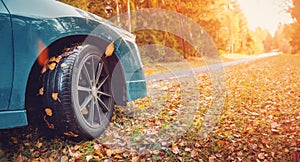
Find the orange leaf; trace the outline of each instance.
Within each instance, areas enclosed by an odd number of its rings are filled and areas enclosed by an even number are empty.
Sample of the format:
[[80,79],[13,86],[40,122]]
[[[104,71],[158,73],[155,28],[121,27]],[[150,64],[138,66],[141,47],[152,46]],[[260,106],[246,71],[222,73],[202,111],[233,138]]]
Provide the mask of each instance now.
[[54,101],[58,100],[58,93],[52,93],[52,98]]
[[52,115],[52,110],[53,109],[47,108],[46,107],[45,112],[48,116],[52,116],[53,114]]
[[99,156],[101,159],[103,156],[103,155],[100,150],[95,150],[93,154],[96,156]]
[[56,56],[55,62],[58,63],[61,61],[62,57],[63,56],[58,56],[57,58]]
[[69,136],[76,137],[80,136],[70,131],[68,132],[64,132],[64,135]]
[[54,125],[49,123],[47,119],[46,118],[46,114],[45,116],[44,114],[43,119],[47,125],[49,127],[47,128],[54,129]]
[[49,62],[54,62],[56,59],[55,55],[53,58],[52,56],[49,60]]
[[118,154],[113,157],[117,159],[122,159],[122,156],[121,156]]
[[114,51],[114,42],[110,43],[106,48],[105,54],[107,58],[108,57],[112,55]]

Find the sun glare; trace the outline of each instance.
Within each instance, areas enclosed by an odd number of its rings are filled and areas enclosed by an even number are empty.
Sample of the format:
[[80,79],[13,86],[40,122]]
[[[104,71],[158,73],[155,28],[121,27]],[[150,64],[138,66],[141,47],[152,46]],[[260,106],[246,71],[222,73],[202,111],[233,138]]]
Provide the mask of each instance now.
[[267,29],[273,35],[275,33],[279,23],[284,23],[282,24],[290,23],[292,20],[289,14],[283,11],[278,4],[275,3],[274,0],[238,0],[239,5],[240,4],[241,8],[243,11],[248,20],[249,26],[251,30],[255,30],[255,28],[260,27],[264,28],[262,29]]

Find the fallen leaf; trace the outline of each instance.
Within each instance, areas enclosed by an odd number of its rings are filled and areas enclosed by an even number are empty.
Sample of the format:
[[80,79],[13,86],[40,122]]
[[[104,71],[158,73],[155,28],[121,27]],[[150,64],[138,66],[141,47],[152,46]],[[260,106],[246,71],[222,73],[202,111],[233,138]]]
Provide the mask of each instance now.
[[60,162],[68,162],[68,157],[66,156],[62,156],[60,160]]
[[192,149],[187,147],[185,149],[186,152],[190,152]]
[[47,71],[47,67],[46,66],[42,66],[44,67],[42,68],[40,73],[43,74]]
[[274,129],[278,126],[280,125],[276,122],[272,122],[271,124],[271,128]]
[[243,156],[243,154],[240,150],[237,154],[239,156]]
[[209,156],[209,162],[214,162],[216,158],[215,156],[211,156],[210,158]]
[[48,67],[50,70],[54,70],[56,66],[56,64],[58,63],[54,62],[50,64],[49,63]]
[[40,147],[44,144],[42,142],[38,141],[37,142],[35,145],[37,148],[42,148]]
[[44,121],[48,127],[48,128],[53,129],[54,129],[54,125],[48,122],[47,118],[46,120],[46,115],[44,115],[43,118]]
[[59,66],[64,67],[68,66],[67,65],[66,63],[63,63]]
[[85,158],[85,159],[87,162],[91,160],[92,158],[93,160],[93,156],[91,155],[87,155]]
[[139,160],[139,156],[135,156],[134,157],[133,156],[131,160],[133,161],[131,162],[138,162]]
[[118,154],[113,157],[117,159],[122,159],[122,156]]
[[112,150],[108,149],[106,151],[106,155],[109,157],[111,157],[114,152]]
[[59,100],[58,99],[58,93],[52,93],[52,99],[55,101]]
[[16,137],[11,137],[13,145],[14,144],[18,144],[18,141]]
[[81,111],[82,115],[87,115],[89,112],[87,108],[85,106]]
[[271,131],[275,133],[279,133],[280,131],[276,129],[271,129]]
[[74,133],[70,131],[68,132],[64,132],[64,135],[74,137],[78,137],[79,135]]
[[197,151],[193,150],[191,152],[191,157],[193,158],[197,156]]
[[49,61],[50,62],[54,62],[56,59],[56,57],[54,56],[50,58]]
[[94,155],[99,157],[102,158],[103,156],[103,155],[100,150],[95,150],[93,153]]
[[263,153],[259,153],[258,156],[258,158],[262,160],[265,159],[265,154]]
[[53,115],[52,110],[51,108],[46,108],[45,111],[46,115],[50,116],[51,117]]
[[172,148],[171,149],[174,154],[179,154],[180,152],[180,151],[176,144],[174,143],[172,143]]
[[114,51],[114,42],[110,43],[106,48],[105,53],[106,57],[112,56],[112,55]]
[[59,63],[61,61],[62,57],[63,56],[57,56],[55,60],[56,63]]
[[147,72],[147,76],[149,76],[153,74],[153,70],[148,70]]
[[39,90],[39,95],[43,95],[44,93],[44,87],[41,87]]

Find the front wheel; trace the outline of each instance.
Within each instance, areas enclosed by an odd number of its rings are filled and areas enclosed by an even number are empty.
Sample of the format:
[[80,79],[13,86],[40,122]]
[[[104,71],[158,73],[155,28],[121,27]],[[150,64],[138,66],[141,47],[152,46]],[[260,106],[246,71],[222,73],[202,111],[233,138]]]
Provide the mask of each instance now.
[[97,47],[90,45],[85,45],[83,46],[75,46],[70,48],[61,55],[50,59],[46,71],[43,75],[43,83],[44,93],[43,97],[44,113],[44,120],[49,128],[56,129],[62,133],[69,136],[85,138],[94,138],[99,136],[107,127],[111,119],[114,109],[114,105],[111,88],[111,75],[105,58],[102,53]]

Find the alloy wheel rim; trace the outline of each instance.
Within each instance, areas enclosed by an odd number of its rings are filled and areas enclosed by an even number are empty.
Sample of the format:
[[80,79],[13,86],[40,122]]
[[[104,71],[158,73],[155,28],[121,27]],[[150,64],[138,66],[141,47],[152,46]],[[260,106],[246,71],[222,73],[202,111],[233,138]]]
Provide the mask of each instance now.
[[100,56],[93,54],[85,58],[82,62],[82,64],[79,69],[79,74],[77,80],[77,99],[79,107],[79,111],[81,116],[84,120],[87,125],[92,128],[99,128],[105,126],[109,121],[109,115],[111,112],[112,97],[111,93],[110,88],[109,72]]

